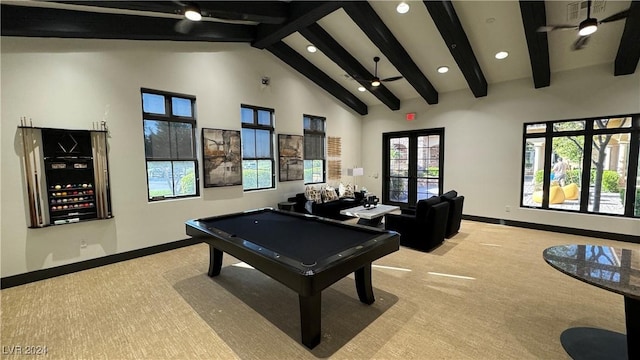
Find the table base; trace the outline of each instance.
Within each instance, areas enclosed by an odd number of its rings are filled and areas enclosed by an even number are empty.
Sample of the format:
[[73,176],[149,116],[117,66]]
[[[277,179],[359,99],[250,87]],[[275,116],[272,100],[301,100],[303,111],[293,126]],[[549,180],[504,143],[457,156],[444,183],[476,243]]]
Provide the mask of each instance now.
[[[308,296],[299,295],[299,304],[301,323],[301,331],[302,343],[306,346],[311,349],[318,345],[321,339],[321,291]],[[376,301],[373,292],[371,276],[372,274],[372,263],[368,263],[354,272],[356,289],[360,302],[370,305]],[[224,252],[209,244],[210,252],[210,261],[208,275],[212,277],[218,276],[221,272],[223,256]]]

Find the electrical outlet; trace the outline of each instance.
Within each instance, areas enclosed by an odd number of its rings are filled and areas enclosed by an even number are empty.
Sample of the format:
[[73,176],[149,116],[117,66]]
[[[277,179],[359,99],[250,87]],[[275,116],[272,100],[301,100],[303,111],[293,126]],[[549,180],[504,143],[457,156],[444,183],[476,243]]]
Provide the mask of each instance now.
[[506,207],[505,205],[505,212],[510,212],[511,208],[508,204]]
[[80,248],[83,249],[87,247],[87,243],[86,240],[82,240],[80,244]]

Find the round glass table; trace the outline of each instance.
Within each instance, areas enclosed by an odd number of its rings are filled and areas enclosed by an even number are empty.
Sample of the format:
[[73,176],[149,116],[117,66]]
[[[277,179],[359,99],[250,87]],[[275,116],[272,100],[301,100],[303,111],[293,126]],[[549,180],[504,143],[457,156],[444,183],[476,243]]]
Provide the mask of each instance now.
[[543,258],[549,265],[565,274],[597,287],[623,295],[625,307],[627,355],[629,359],[640,359],[640,252],[616,247],[595,245],[561,245],[548,248],[543,251]]

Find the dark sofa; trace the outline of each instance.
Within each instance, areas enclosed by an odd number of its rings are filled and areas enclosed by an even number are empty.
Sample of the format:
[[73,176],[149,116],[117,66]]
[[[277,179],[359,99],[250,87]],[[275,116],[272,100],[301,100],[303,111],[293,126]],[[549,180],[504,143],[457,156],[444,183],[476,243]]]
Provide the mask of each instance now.
[[424,251],[430,251],[444,242],[447,225],[447,217],[449,213],[449,203],[441,199],[441,197],[431,197],[433,198],[418,201],[415,208],[415,212],[411,214],[406,211],[402,214],[385,214],[385,229],[395,231],[401,234],[400,241],[401,245]]
[[408,209],[403,209],[401,215],[391,214],[385,215],[385,229],[397,231],[401,234],[401,245],[410,247],[424,251],[429,251],[441,244],[445,238],[450,238],[458,232],[461,224],[464,196],[460,196],[454,189],[440,196],[436,196],[418,201],[416,207],[412,207]]
[[287,199],[290,201],[295,203],[294,210],[299,213],[309,214],[339,220],[345,220],[350,218],[349,216],[341,215],[340,211],[344,209],[355,207],[361,205],[364,197],[362,193],[356,191],[355,198],[341,198],[337,200],[327,202],[319,203],[312,202],[307,200],[304,193],[299,193],[294,197]]
[[447,219],[446,238],[450,238],[458,233],[461,225],[463,206],[464,200],[464,196],[459,195],[455,190],[452,190],[440,196],[441,200],[445,201],[449,203],[449,213]]

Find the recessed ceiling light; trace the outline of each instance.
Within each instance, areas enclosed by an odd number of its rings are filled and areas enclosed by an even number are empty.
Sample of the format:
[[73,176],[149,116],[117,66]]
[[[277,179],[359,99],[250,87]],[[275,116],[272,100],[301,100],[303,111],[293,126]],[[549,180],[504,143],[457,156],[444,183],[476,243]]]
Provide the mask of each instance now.
[[403,1],[404,2],[399,3],[396,8],[396,11],[401,14],[404,14],[408,12],[410,8],[409,4]]
[[442,74],[447,73],[449,71],[449,67],[445,66],[441,66],[437,68],[437,71]]
[[366,91],[366,88],[363,86],[359,86],[361,87],[358,87],[358,89],[361,93],[362,92]]
[[312,46],[311,44],[306,47],[307,51],[311,53],[315,53],[317,50],[317,49],[313,44]]
[[495,57],[497,59],[504,59],[508,57],[509,53],[505,51],[501,51],[497,53],[496,52]]

